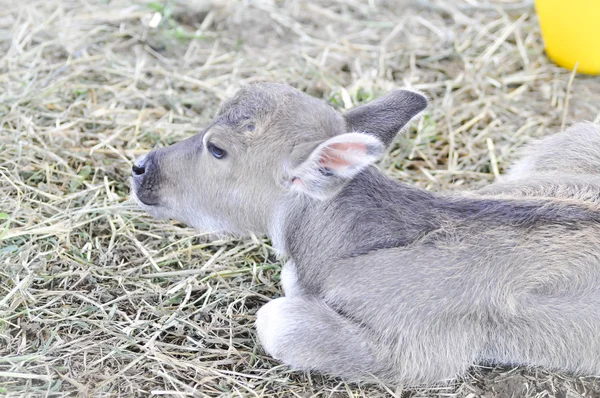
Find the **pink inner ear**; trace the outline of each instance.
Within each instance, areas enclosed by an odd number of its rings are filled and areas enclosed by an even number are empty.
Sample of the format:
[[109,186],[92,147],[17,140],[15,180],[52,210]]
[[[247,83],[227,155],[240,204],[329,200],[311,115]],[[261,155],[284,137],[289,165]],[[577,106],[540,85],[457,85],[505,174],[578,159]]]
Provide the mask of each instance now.
[[319,160],[319,164],[323,167],[334,170],[338,170],[343,169],[352,165],[352,162],[345,156],[348,152],[352,152],[363,155],[367,154],[368,149],[366,144],[357,142],[358,143],[334,143],[322,149],[322,154]]

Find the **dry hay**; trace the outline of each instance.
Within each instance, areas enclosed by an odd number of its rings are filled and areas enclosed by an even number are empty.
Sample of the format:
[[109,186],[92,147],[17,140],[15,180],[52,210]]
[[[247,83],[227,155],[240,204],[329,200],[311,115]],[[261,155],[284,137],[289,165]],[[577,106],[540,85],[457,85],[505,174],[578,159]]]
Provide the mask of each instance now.
[[260,350],[252,326],[256,310],[269,299],[281,294],[277,281],[281,265],[270,253],[268,240],[254,239],[239,241],[202,235],[178,224],[152,220],[128,201],[131,160],[153,147],[167,145],[197,132],[211,117],[219,103],[242,84],[260,80],[283,81],[343,108],[366,101],[396,86],[410,86],[426,93],[432,101],[422,121],[401,138],[380,165],[394,178],[433,190],[476,188],[488,183],[514,159],[521,144],[556,131],[573,120],[598,118],[600,106],[600,79],[574,75],[551,64],[544,55],[536,17],[530,2],[473,0],[398,2],[392,1],[194,1],[170,4],[79,0],[5,0],[0,9],[0,281],[0,396],[144,396],[157,395],[215,397],[425,397],[592,397],[600,394],[593,378],[583,379],[539,370],[476,368],[461,381],[441,390],[405,390],[384,386],[357,386],[315,375],[292,373]]

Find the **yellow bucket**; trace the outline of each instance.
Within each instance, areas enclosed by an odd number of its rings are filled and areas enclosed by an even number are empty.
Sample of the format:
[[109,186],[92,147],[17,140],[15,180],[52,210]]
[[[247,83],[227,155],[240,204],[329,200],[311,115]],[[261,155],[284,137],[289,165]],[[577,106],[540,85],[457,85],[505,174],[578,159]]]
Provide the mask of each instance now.
[[547,54],[557,65],[573,70],[577,64],[577,73],[594,74],[600,74],[600,0],[535,0],[535,5],[539,20]]

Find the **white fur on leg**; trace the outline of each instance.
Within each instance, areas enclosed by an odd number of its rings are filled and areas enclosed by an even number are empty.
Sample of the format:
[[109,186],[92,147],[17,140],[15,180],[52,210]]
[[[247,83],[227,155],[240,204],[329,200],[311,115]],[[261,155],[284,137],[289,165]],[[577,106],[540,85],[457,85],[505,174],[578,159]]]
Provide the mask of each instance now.
[[258,337],[265,351],[275,359],[280,359],[280,347],[278,347],[280,337],[285,330],[287,326],[285,309],[285,305],[289,298],[283,297],[271,301],[263,306],[257,313],[256,325]]
[[297,276],[295,263],[290,259],[283,267],[281,274],[281,285],[283,290],[286,297],[292,297],[299,296],[303,295],[303,291],[301,287],[298,282],[298,276]]
[[287,250],[285,238],[285,214],[287,214],[292,205],[287,203],[289,202],[285,200],[275,206],[275,208],[272,219],[269,225],[268,235],[271,240],[274,251],[278,257],[282,257],[286,255]]

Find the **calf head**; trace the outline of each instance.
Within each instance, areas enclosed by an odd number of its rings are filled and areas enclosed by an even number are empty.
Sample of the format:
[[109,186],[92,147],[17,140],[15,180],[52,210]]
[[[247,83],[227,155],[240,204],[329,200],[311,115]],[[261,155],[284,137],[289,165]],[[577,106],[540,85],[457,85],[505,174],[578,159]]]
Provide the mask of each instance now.
[[244,87],[222,106],[213,122],[203,131],[175,145],[155,150],[137,160],[132,170],[134,197],[143,209],[158,218],[173,218],[205,231],[243,234],[248,232],[267,233],[276,208],[284,201],[292,206],[296,202],[328,200],[337,194],[347,182],[379,158],[400,130],[428,105],[425,97],[412,91],[396,90],[370,103],[353,109],[343,115],[325,103],[288,86],[270,83],[261,83]]

